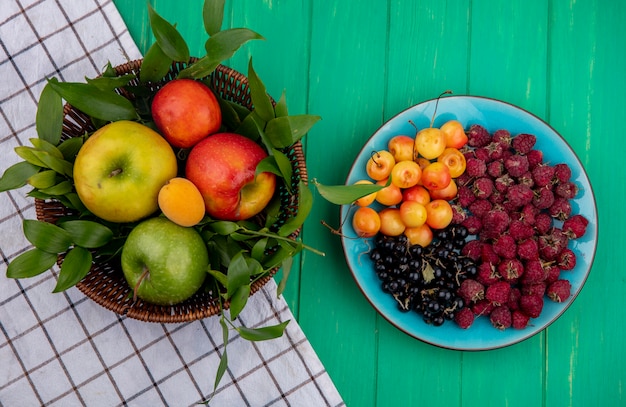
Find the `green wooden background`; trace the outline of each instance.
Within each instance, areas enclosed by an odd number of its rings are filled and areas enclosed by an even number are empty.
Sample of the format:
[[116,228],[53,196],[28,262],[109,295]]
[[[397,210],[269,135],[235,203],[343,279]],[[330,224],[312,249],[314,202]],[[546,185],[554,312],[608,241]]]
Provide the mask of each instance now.
[[[462,352],[440,349],[404,335],[375,313],[355,285],[343,257],[340,240],[319,223],[322,219],[337,226],[339,209],[317,196],[313,211],[302,233],[305,242],[327,253],[325,257],[304,253],[284,295],[348,406],[626,406],[625,307],[624,226],[625,177],[623,144],[626,83],[626,2],[619,0],[453,0],[229,0],[226,5],[225,28],[245,26],[262,34],[267,40],[248,44],[228,65],[245,73],[251,55],[256,69],[274,97],[286,89],[291,112],[318,114],[324,118],[305,139],[308,175],[326,184],[342,184],[360,147],[383,122],[405,108],[431,98],[449,88],[456,94],[480,95],[501,99],[526,109],[549,122],[567,140],[583,162],[594,187],[600,219],[600,239],[594,267],[581,294],[566,313],[545,331],[517,345],[487,352]],[[201,18],[202,1],[151,0],[156,10],[179,28],[195,54],[201,53],[205,38]],[[143,53],[152,42],[145,1],[114,0]]]

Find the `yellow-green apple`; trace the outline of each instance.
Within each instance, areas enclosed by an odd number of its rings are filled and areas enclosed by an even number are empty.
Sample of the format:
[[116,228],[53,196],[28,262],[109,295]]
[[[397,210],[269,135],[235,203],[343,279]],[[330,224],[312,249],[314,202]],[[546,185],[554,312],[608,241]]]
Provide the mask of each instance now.
[[192,296],[202,285],[206,277],[208,269],[208,248],[199,233],[195,229],[178,225],[162,216],[147,219],[141,222],[131,230],[123,247],[121,257],[121,267],[126,280],[134,292],[136,296],[147,302],[159,305],[171,305],[182,302]]
[[142,124],[130,121],[118,121],[105,125],[90,136],[79,151],[74,164],[73,174],[75,187],[81,201],[93,214],[107,221],[120,223],[137,221],[155,212],[158,208],[158,194],[161,187],[177,174],[177,159],[171,146],[157,132]]
[[153,120],[165,139],[173,146],[183,148],[189,148],[209,135],[218,131],[221,126],[222,116],[218,101],[211,89],[201,82],[190,79],[176,79],[169,82],[157,91],[151,105]]
[[259,213],[265,208],[272,198],[276,187],[276,177],[273,173],[267,172],[256,173],[257,164],[268,155],[266,151],[251,139],[235,133],[216,133],[206,138],[197,144],[191,149],[186,163],[185,176],[198,187],[204,199],[207,213],[214,218],[224,220],[240,220],[247,219]]

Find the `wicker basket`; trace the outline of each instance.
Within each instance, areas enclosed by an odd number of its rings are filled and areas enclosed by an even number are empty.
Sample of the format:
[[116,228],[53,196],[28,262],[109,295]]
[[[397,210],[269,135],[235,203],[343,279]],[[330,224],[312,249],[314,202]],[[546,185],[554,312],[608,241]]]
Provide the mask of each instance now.
[[[125,279],[118,263],[104,261],[100,263],[96,257],[89,274],[75,286],[88,297],[100,305],[118,314],[142,321],[166,323],[176,323],[197,320],[218,314],[220,310],[218,299],[212,294],[201,290],[189,299],[181,303],[170,306],[161,306],[148,303],[138,299],[133,302],[131,290]],[[219,65],[210,78],[210,83],[216,93],[223,98],[252,110],[252,103],[246,77],[233,69]],[[89,117],[67,104],[64,109],[64,117],[62,138],[76,137],[95,130]],[[70,210],[57,201],[35,199],[37,220],[55,223],[60,218],[71,214]],[[297,191],[299,181],[308,182],[305,162],[301,143],[297,142],[286,152],[292,162],[293,169],[292,188]],[[281,215],[277,223],[282,223],[298,211],[297,194],[288,194],[283,186],[278,191],[281,197]],[[138,75],[142,60],[136,60],[114,67],[118,75],[130,73]],[[169,73],[163,82],[153,84],[154,91],[172,78],[187,65],[174,62]],[[251,296],[263,287],[279,269],[274,269],[266,276],[254,282],[251,287]],[[56,264],[62,264],[65,255],[60,255]],[[128,86],[137,86],[139,82],[135,78]],[[120,89],[121,94],[128,98],[134,97]],[[297,230],[290,237],[295,239],[301,231]],[[223,308],[229,308],[227,302]]]

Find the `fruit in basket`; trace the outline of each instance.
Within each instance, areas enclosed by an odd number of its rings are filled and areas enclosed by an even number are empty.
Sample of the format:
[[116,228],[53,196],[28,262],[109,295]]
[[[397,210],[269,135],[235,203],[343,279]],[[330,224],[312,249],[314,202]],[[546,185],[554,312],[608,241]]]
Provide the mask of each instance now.
[[203,198],[199,190],[192,182],[185,178],[181,177],[176,177],[167,182],[160,190],[158,196],[158,201],[159,207],[165,216],[172,221],[180,226],[189,227],[196,225],[202,220],[205,214],[205,207]]
[[95,215],[107,221],[120,223],[137,221],[150,215],[158,209],[157,196],[162,186],[177,174],[177,163],[175,154],[167,141],[152,129],[136,122],[126,121],[117,121],[104,126],[90,136],[79,151],[74,164],[73,175],[77,194],[85,206]]
[[201,82],[190,79],[175,79],[163,86],[156,94],[151,105],[153,120],[165,139],[173,146],[183,148],[190,148],[209,135],[218,132],[221,126],[222,116],[218,100],[211,90]]
[[214,218],[224,220],[242,220],[250,218],[261,212],[267,205],[273,197],[276,186],[276,176],[270,172],[255,173],[257,166],[267,155],[266,151],[252,140],[241,135],[233,133],[217,133],[206,138],[193,147],[188,157],[185,172],[186,178],[195,184],[203,196],[207,213]]
[[123,247],[121,258],[121,264],[124,275],[128,283],[138,297],[147,302],[159,305],[171,305],[182,302],[193,295],[202,285],[206,277],[208,268],[208,253],[206,245],[199,233],[195,229],[180,226],[163,217],[154,217],[141,222],[131,231]]

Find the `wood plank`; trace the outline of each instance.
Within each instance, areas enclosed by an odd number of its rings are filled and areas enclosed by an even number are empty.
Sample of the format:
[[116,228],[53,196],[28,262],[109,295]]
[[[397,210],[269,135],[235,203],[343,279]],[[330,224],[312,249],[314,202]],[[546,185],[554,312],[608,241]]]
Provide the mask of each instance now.
[[[415,2],[406,0],[391,3],[390,8],[387,73],[386,78],[385,119],[393,117],[396,113],[422,101],[437,97],[440,93],[448,89],[460,94],[466,93],[467,83],[467,58],[469,47],[469,1],[457,2]],[[460,405],[461,399],[460,385],[462,353],[439,348],[419,341],[403,333],[379,317],[380,340],[379,344],[377,405],[419,405],[427,401],[428,406],[447,406]]]
[[[385,88],[380,85],[385,73],[387,8],[385,2],[372,2],[365,6],[358,2],[347,2],[339,0],[312,2],[309,109],[324,118],[310,135],[307,144],[307,158],[311,176],[326,184],[343,184],[352,162],[364,142],[383,121],[382,102]],[[304,230],[304,240],[326,253],[326,258],[305,252],[301,290],[300,323],[347,404],[351,406],[375,406],[376,380],[377,329],[375,313],[358,290],[345,263],[339,237],[332,234],[320,223],[321,219],[338,228],[339,207],[326,202],[316,193],[314,208]]]
[[584,165],[593,185],[600,217],[600,240],[592,271],[581,293],[569,309],[548,331],[549,338],[546,397],[546,405],[625,405],[624,384],[624,362],[626,358],[626,347],[623,339],[626,332],[623,322],[623,294],[626,290],[621,255],[625,246],[623,207],[620,203],[626,198],[626,191],[623,187],[626,173],[622,168],[613,166],[616,147],[621,145],[614,127],[615,120],[624,116],[626,105],[623,95],[626,90],[623,74],[626,70],[626,58],[622,52],[626,41],[626,31],[621,21],[626,9],[624,3],[598,0],[567,3],[553,2],[551,15],[550,58],[550,122],[570,144]]
[[[543,0],[528,1],[517,0],[508,2],[490,2],[484,1],[472,2],[471,15],[471,48],[468,63],[468,89],[470,94],[493,97],[519,106],[545,118],[546,106],[546,86],[548,6]],[[463,405],[473,405],[477,399],[488,405],[524,406],[533,405],[542,405],[545,351],[545,333],[542,332],[519,344],[498,350],[485,352],[466,352],[463,356],[462,395]],[[494,392],[494,382],[498,384]]]

